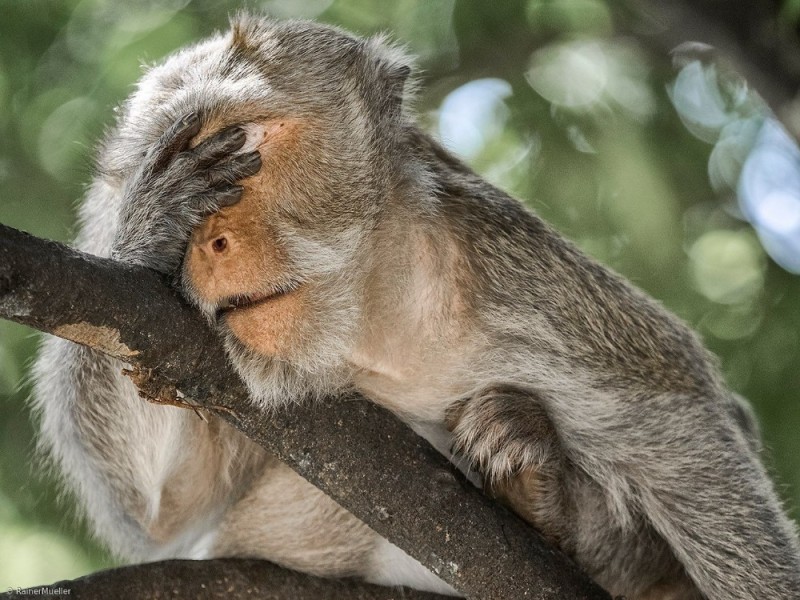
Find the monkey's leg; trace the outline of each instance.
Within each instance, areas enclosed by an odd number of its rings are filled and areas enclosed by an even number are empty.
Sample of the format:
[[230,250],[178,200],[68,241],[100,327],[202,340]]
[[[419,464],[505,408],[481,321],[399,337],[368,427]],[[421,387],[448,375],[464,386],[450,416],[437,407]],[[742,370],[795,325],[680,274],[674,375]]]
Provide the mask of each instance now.
[[[656,531],[665,539],[705,597],[722,600],[791,599],[800,598],[800,548],[795,527],[784,514],[770,481],[753,448],[752,430],[731,418],[730,405],[698,397],[663,396],[650,399],[647,410],[639,410],[637,428],[626,430],[623,438],[613,440],[618,459],[628,469],[635,469],[638,503]],[[611,443],[609,435],[593,448],[596,453],[600,444]]]
[[555,429],[538,398],[530,392],[510,385],[499,385],[487,388],[472,397],[460,401],[448,409],[446,424],[454,436],[454,450],[468,459],[482,475],[485,489],[509,505],[521,516],[536,527],[547,538],[569,552],[571,544],[572,511],[564,480],[565,461]]

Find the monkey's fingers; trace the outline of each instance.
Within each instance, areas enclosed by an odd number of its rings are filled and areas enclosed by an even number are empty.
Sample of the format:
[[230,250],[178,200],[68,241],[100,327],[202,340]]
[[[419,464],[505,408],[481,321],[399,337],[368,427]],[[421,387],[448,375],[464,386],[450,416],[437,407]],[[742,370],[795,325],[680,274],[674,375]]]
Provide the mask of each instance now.
[[201,130],[201,122],[199,116],[195,111],[184,116],[178,120],[164,132],[151,152],[150,161],[150,168],[152,172],[161,172],[169,165],[176,155],[187,148],[190,140]]
[[262,163],[260,152],[256,150],[243,154],[235,155],[224,161],[213,166],[207,171],[206,176],[209,183],[215,186],[225,183],[234,183],[237,181],[256,174],[261,169]]
[[533,392],[509,386],[498,385],[486,388],[468,399],[457,402],[446,410],[446,424],[453,434],[453,449],[457,455],[466,456],[488,482],[502,481],[525,468],[539,469],[545,463],[560,455],[560,446],[555,428],[548,415],[540,398]]
[[203,194],[196,197],[192,200],[195,209],[203,215],[207,215],[215,213],[221,208],[234,205],[240,201],[243,193],[243,186],[226,183],[221,183],[209,189]]
[[246,133],[241,127],[235,126],[231,126],[226,128],[215,134],[207,138],[191,151],[200,166],[207,167],[225,158],[238,150],[245,144],[246,138]]

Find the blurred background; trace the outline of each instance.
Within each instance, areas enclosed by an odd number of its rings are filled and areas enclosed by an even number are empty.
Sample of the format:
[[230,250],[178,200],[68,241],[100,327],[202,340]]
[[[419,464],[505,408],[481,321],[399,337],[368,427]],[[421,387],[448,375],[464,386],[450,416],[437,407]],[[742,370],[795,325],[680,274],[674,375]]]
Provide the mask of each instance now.
[[[719,358],[730,386],[751,400],[762,424],[767,461],[793,518],[800,517],[800,157],[794,141],[743,79],[707,48],[692,46],[667,54],[681,23],[666,27],[646,2],[627,3],[597,0],[509,0],[491,3],[480,0],[268,0],[243,6],[279,17],[305,17],[337,24],[363,35],[386,30],[418,56],[423,81],[417,107],[421,122],[485,177],[520,198],[590,254],[627,276],[696,328]],[[75,208],[90,177],[94,144],[139,76],[142,64],[154,62],[177,48],[227,27],[228,15],[244,5],[211,0],[120,3],[91,0],[0,2],[0,222],[43,237],[69,241],[75,232]],[[54,479],[35,458],[33,419],[24,402],[31,390],[25,376],[38,339],[34,331],[0,320],[0,590],[75,577],[114,563],[89,539],[68,498],[60,499]],[[796,34],[800,1],[760,2],[765,22],[787,40]],[[768,59],[749,73],[769,100],[786,97],[768,86],[777,79]],[[782,123],[800,122],[790,102],[780,108]],[[738,39],[746,56],[752,36],[742,29]],[[705,21],[692,19],[687,31],[703,31]]]

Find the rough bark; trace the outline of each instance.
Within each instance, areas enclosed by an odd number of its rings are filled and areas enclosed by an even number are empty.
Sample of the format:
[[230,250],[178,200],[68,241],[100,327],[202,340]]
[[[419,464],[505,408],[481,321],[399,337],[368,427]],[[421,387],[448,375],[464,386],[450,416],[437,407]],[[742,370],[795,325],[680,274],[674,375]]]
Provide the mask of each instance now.
[[129,566],[102,571],[70,581],[61,581],[45,586],[12,590],[0,594],[2,600],[27,600],[32,597],[65,598],[72,600],[110,600],[123,598],[127,600],[226,600],[233,599],[282,600],[410,600],[446,600],[446,596],[420,592],[404,588],[387,588],[346,579],[336,580],[314,577],[286,569],[265,561],[245,559],[218,559],[206,561],[175,560]]
[[267,413],[249,402],[244,386],[228,364],[220,341],[199,313],[191,308],[154,272],[79,253],[60,244],[42,240],[0,224],[0,316],[90,346],[120,358],[141,369],[152,369],[156,381],[179,389],[186,397],[224,418],[376,530],[469,597],[493,599],[609,598],[560,552],[548,546],[536,532],[507,510],[491,502],[445,459],[388,412],[358,396],[294,404],[286,409]]

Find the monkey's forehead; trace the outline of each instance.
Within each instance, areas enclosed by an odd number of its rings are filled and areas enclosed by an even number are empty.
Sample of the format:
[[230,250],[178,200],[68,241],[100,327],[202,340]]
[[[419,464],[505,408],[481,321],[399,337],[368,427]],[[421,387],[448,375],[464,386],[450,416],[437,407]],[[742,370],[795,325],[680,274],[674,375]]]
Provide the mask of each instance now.
[[151,69],[143,76],[130,100],[128,111],[130,121],[142,120],[156,108],[168,114],[176,114],[185,107],[207,104],[212,101],[229,104],[246,99],[256,101],[268,100],[272,90],[266,75],[251,62],[231,59],[228,38],[217,37],[172,56],[164,63]]
[[[331,93],[347,93],[348,84],[326,71],[325,64],[331,65],[337,50],[358,45],[360,41],[337,28],[304,21],[278,21],[240,15],[231,30],[179,51],[145,72],[120,114],[115,128],[107,138],[101,156],[105,164],[97,164],[100,171],[123,174],[132,170],[147,150],[171,124],[189,112],[198,112],[205,122],[223,123],[226,116],[235,115],[234,123],[267,116],[266,112],[297,111],[299,107]],[[282,79],[281,90],[292,89],[292,94],[277,92],[272,79]]]
[[263,104],[277,101],[270,78],[282,78],[284,88],[289,87],[302,94],[306,86],[316,93],[341,90],[348,87],[331,72],[330,66],[342,66],[348,60],[341,54],[364,43],[341,29],[308,21],[279,21],[240,14],[232,24],[231,30],[173,54],[162,63],[149,69],[140,80],[136,90],[127,103],[124,120],[126,124],[140,127],[153,121],[164,128],[190,110],[204,112],[220,106],[229,109],[239,103]]
[[[384,38],[361,40],[338,28],[307,21],[277,21],[239,14],[231,30],[174,53],[161,64],[147,70],[121,112],[116,127],[107,137],[99,158],[98,171],[123,175],[134,169],[148,149],[172,123],[190,112],[197,112],[206,123],[227,124],[272,117],[319,115],[336,107],[355,107],[364,84],[381,86],[381,78],[374,67],[380,63],[390,73],[394,67],[410,62],[399,49],[388,44]],[[354,75],[351,69],[354,65],[365,72]]]
[[247,104],[265,106],[273,100],[274,90],[267,76],[250,62],[230,60],[230,36],[218,36],[169,57],[164,63],[148,70],[140,80],[135,91],[128,100],[118,126],[120,137],[125,139],[127,144],[139,145],[144,149],[154,142],[173,122],[189,112],[198,112],[205,119],[222,110],[234,112],[238,106]]

